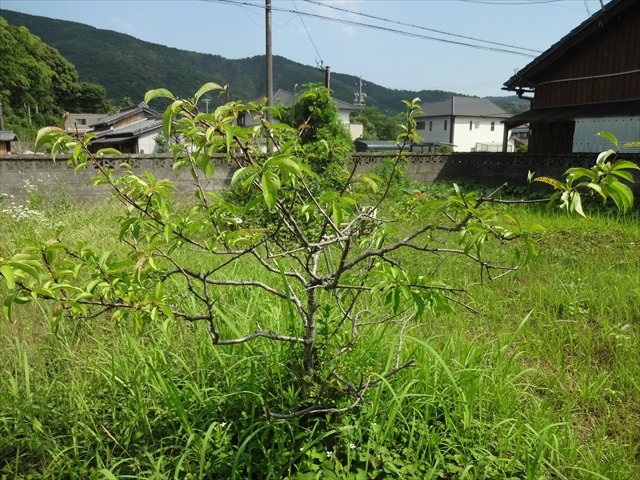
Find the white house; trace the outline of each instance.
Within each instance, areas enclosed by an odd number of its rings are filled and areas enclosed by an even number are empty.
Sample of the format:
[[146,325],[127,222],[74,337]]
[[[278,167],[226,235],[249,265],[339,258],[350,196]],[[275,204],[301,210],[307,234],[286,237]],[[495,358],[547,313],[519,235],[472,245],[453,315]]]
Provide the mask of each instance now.
[[417,127],[417,133],[421,136],[423,145],[450,145],[456,152],[490,151],[502,152],[504,126],[502,121],[510,117],[508,113],[489,100],[473,97],[455,96],[446,100],[422,105],[423,114],[416,117]]

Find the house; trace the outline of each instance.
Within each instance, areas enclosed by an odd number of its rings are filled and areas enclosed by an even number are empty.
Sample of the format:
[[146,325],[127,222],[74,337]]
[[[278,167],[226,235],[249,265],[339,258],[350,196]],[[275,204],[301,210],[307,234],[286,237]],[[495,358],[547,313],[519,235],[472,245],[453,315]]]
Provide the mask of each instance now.
[[156,153],[159,146],[155,139],[161,131],[162,125],[162,118],[160,114],[143,103],[137,105],[122,109],[110,116],[104,117],[92,125],[92,131],[96,136],[91,145],[93,150],[105,148],[115,148],[124,153]]
[[84,113],[69,113],[66,117],[64,127],[65,131],[69,134],[77,133],[81,135],[92,130],[92,125],[98,123],[100,119],[106,116],[106,114]]
[[510,129],[509,130],[510,137],[509,135],[508,144],[512,147],[510,147],[509,151],[516,151],[519,149],[528,148],[528,144],[530,132],[530,128],[528,124],[524,124]]
[[613,0],[505,82],[504,90],[515,91],[520,97],[531,99],[531,110],[508,119],[505,123],[508,128],[525,123],[530,123],[529,153],[542,153],[596,152],[608,149],[612,145],[594,134],[600,131],[611,131],[622,142],[640,140],[640,3],[636,0]]
[[8,131],[0,130],[0,154],[6,154],[11,153],[11,142],[18,141],[18,137],[16,135],[13,131]]
[[422,145],[450,145],[456,152],[489,151],[502,151],[504,126],[502,122],[510,116],[508,113],[494,103],[486,99],[471,97],[455,96],[443,101],[422,104],[423,114],[415,116],[417,133],[422,137]]
[[[360,108],[341,100],[334,98],[337,109],[337,115],[350,132],[352,140],[362,137],[363,133],[363,124],[351,123],[350,118],[351,113],[359,111]],[[295,103],[296,98],[294,93],[279,89],[274,95],[273,102],[273,106],[280,106],[289,107]],[[249,114],[240,114],[238,121],[238,125],[253,125],[258,121],[253,119],[253,115]],[[253,101],[259,104],[263,97],[261,97]]]

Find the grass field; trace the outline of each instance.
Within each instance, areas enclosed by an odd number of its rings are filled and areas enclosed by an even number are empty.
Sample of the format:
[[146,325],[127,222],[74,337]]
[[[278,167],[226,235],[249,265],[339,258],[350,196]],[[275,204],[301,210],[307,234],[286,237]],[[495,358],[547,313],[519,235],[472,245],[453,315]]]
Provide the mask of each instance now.
[[[297,354],[287,345],[264,341],[225,347],[212,347],[205,327],[161,319],[137,336],[130,325],[113,323],[106,319],[62,322],[54,332],[46,303],[15,309],[12,320],[0,319],[0,478],[225,478],[358,479],[393,478],[438,479],[640,479],[640,224],[636,213],[623,217],[603,213],[594,215],[593,221],[561,215],[536,206],[519,206],[514,210],[524,223],[542,223],[548,230],[535,234],[539,257],[516,272],[495,281],[481,280],[477,271],[453,263],[440,265],[439,276],[456,279],[468,289],[463,300],[480,313],[474,314],[459,305],[452,314],[426,320],[403,331],[403,355],[417,360],[417,367],[405,369],[368,392],[365,405],[349,413],[284,421],[265,417],[265,407],[289,410],[296,400],[287,365]],[[72,238],[90,240],[104,249],[117,248],[111,226],[117,212],[110,205],[70,206],[14,221],[9,213],[0,214],[3,249],[16,252],[23,242],[48,236],[61,224]],[[370,365],[392,365],[400,329],[388,324],[374,327],[349,356],[350,366],[366,372]],[[268,316],[275,325],[288,319],[281,305],[266,305],[260,294],[227,299],[226,321],[240,330],[259,316]],[[2,283],[0,297],[8,293]]]

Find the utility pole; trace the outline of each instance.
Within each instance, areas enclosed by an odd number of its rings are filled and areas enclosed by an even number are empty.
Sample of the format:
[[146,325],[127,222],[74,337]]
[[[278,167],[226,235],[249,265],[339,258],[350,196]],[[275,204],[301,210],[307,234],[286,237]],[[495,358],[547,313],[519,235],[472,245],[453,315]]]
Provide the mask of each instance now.
[[358,92],[353,93],[355,97],[354,101],[354,105],[359,107],[361,108],[366,105],[365,104],[365,99],[367,95],[362,90],[364,85],[362,81],[362,77],[360,77],[358,84]]
[[272,21],[271,17],[272,13],[271,6],[271,0],[265,0],[265,14],[266,46],[266,86],[267,106],[273,106],[273,69],[272,46]]
[[212,100],[208,98],[204,98],[203,101],[205,103],[206,107],[206,112],[208,115],[209,111],[209,104],[211,101]]
[[2,106],[2,102],[0,98],[0,130],[4,130],[4,124]]
[[298,87],[298,83],[295,83],[293,87],[293,100],[292,105],[291,122],[291,126],[294,126],[295,117],[295,113],[296,93],[296,88]]
[[[271,6],[271,0],[265,0],[265,20],[266,42],[266,86],[267,106],[269,107],[273,106],[273,69],[272,46],[272,21],[271,17],[272,13]],[[274,150],[273,144],[269,138],[267,138],[267,151],[271,154]],[[266,119],[269,121],[271,117],[267,111]]]

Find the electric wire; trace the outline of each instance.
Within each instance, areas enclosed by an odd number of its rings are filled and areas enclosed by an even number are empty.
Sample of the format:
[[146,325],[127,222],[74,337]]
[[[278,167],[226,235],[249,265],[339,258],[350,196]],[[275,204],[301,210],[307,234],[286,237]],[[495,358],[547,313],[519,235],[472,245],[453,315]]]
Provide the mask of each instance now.
[[303,0],[305,2],[340,11],[377,20],[427,31],[449,36],[500,46],[538,53],[538,55],[542,51],[533,49],[496,42],[458,34],[452,33],[408,23],[387,19],[373,15],[360,12],[332,5],[315,0]]
[[[314,42],[306,25],[302,16],[299,12],[298,13],[298,15],[303,26],[316,53],[317,54],[321,64],[324,64],[322,57],[319,52]],[[296,10],[297,12],[298,8],[295,1],[293,0],[293,4]]]
[[[468,47],[483,50],[511,54],[533,58],[537,56],[536,54],[502,48],[480,45],[454,40],[435,37],[412,32],[403,31],[398,29],[349,20],[330,17],[323,15],[306,12],[299,12],[284,8],[272,6],[272,10],[315,18],[342,24],[367,28],[421,39]],[[239,6],[248,6],[263,9],[263,6],[239,0],[205,0],[207,1],[227,4]]]

